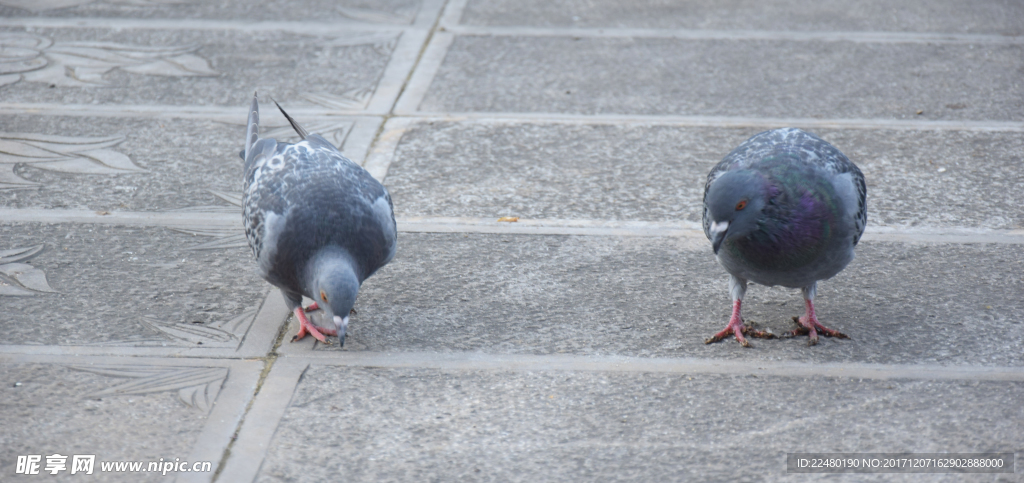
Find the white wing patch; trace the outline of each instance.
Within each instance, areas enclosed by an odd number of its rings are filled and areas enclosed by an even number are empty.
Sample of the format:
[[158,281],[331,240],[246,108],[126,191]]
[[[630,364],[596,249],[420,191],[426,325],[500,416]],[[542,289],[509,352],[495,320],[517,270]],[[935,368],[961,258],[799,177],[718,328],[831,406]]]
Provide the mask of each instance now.
[[279,215],[271,211],[263,212],[264,220],[263,218],[262,250],[259,257],[258,262],[261,273],[265,275],[270,273],[272,261],[276,254],[277,240],[284,228],[286,223],[288,212],[283,215]]
[[390,247],[390,252],[386,255],[384,263],[388,263],[394,257],[396,245],[396,231],[392,207],[388,200],[388,196],[385,189],[385,195],[378,197],[372,205],[372,209],[374,216],[384,231],[384,234],[388,241],[387,245]]
[[853,174],[848,172],[841,174],[832,177],[832,182],[835,192],[843,202],[847,216],[854,216],[859,203],[857,189],[853,180]]
[[864,228],[859,218],[860,195],[852,172],[848,172],[833,176],[831,181],[837,196],[841,199],[844,206],[844,215],[855,228],[854,238],[858,240]]

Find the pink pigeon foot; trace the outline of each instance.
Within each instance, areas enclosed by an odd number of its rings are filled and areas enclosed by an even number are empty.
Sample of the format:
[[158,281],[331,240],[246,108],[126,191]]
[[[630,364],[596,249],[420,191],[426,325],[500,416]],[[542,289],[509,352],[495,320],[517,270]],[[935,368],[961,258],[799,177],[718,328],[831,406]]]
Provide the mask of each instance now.
[[730,335],[734,335],[738,342],[745,347],[752,347],[750,343],[746,340],[745,335],[756,338],[772,339],[776,337],[775,335],[767,332],[756,330],[752,328],[744,326],[743,321],[740,315],[741,300],[736,300],[733,306],[733,310],[731,318],[726,328],[703,342],[709,344],[718,342],[726,338]]
[[300,307],[295,307],[294,312],[300,323],[300,327],[298,333],[293,337],[292,342],[300,340],[308,333],[322,343],[327,344],[331,344],[326,339],[324,335],[328,335],[333,336],[337,335],[337,330],[317,326],[311,323],[305,315],[304,310]]
[[784,334],[783,337],[793,337],[803,335],[809,335],[808,346],[812,346],[818,344],[818,332],[825,336],[840,339],[849,339],[850,337],[836,330],[830,329],[820,324],[817,320],[812,300],[805,300],[807,310],[806,315],[799,317],[793,317],[793,321],[799,325],[800,327]]

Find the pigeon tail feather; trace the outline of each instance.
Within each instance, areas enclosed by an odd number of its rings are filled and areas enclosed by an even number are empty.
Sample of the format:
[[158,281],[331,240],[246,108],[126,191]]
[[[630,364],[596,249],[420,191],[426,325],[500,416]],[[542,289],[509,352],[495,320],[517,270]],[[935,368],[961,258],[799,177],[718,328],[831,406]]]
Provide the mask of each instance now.
[[299,135],[301,139],[305,140],[309,134],[306,130],[302,127],[290,116],[287,113],[277,102],[277,101],[272,99],[275,104],[284,116],[289,122],[293,128]]
[[259,138],[259,121],[258,98],[257,92],[254,92],[254,95],[247,121],[247,126],[245,148],[243,152],[243,159],[247,160],[252,147]]

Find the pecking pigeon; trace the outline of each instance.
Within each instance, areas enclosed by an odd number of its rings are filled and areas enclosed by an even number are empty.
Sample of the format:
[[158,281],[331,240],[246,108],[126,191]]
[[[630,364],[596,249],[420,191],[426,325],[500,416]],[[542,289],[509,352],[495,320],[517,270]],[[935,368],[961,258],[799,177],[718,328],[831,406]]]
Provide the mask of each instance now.
[[737,147],[712,169],[707,178],[704,196],[703,227],[718,260],[730,275],[730,291],[733,302],[732,316],[726,328],[704,342],[715,343],[733,334],[743,346],[750,346],[743,335],[770,338],[774,335],[744,327],[740,307],[749,281],[768,286],[779,285],[801,289],[806,304],[806,315],[793,319],[800,327],[784,336],[809,335],[808,345],[817,344],[819,332],[828,337],[849,338],[845,335],[818,323],[813,303],[817,281],[827,279],[839,273],[854,258],[854,249],[866,226],[866,185],[861,171],[840,151],[816,136],[795,128],[783,128],[757,134]]
[[[331,144],[318,134],[309,134],[278,105],[279,109],[303,140],[294,144],[259,138],[258,100],[255,94],[249,115],[244,152],[245,167],[243,211],[246,236],[256,258],[261,277],[281,289],[288,306],[300,321],[300,328],[293,341],[303,338],[307,332],[320,341],[326,343],[324,335],[337,335],[343,346],[350,315],[361,283],[392,259],[396,250],[397,233],[391,198],[385,187],[361,167],[345,157]],[[315,301],[307,310],[323,309],[327,320],[333,320],[336,329],[317,327],[308,321],[300,304],[303,294]]]

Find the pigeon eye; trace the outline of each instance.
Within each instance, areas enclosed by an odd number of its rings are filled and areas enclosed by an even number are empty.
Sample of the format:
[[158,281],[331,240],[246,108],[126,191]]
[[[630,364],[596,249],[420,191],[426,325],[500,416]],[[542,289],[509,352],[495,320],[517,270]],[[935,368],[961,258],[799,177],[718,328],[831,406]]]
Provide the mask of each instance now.
[[321,290],[320,293],[320,298],[323,300],[321,301],[327,302],[328,300],[325,292]]
[[735,209],[737,211],[743,210],[747,205],[747,201],[745,200],[741,200],[736,204]]

